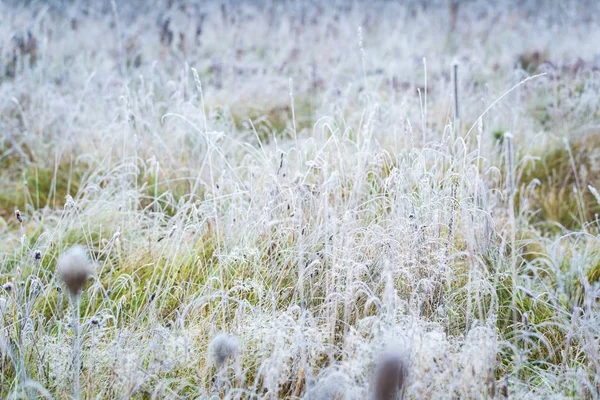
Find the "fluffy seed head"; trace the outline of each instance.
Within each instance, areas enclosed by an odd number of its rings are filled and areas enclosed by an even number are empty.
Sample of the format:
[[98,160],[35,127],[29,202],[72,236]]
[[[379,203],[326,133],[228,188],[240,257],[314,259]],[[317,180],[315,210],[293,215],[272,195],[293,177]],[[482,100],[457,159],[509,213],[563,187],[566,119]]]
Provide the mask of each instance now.
[[236,338],[230,335],[223,333],[221,333],[214,337],[209,346],[209,352],[218,369],[229,359],[233,358],[237,355],[238,351],[238,342]]
[[94,268],[87,255],[85,248],[79,245],[74,245],[62,254],[59,258],[57,266],[60,277],[70,292],[74,295],[79,293],[87,280],[93,272]]
[[392,400],[397,398],[398,393],[400,393],[401,399],[405,388],[408,372],[407,366],[403,357],[398,354],[387,354],[382,357],[377,366],[375,373],[374,385],[375,397],[376,400]]
[[350,388],[350,382],[348,377],[345,373],[338,371],[331,371],[326,373],[324,377],[320,378],[313,387],[308,390],[303,398],[305,400],[335,400],[347,398],[347,394]]

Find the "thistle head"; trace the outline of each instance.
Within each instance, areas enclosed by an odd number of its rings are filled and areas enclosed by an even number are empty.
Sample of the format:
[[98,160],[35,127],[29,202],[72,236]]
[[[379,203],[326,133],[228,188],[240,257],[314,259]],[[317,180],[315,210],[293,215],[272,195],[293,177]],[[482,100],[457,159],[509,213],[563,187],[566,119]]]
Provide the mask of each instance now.
[[381,357],[376,368],[374,380],[374,396],[376,400],[395,400],[399,393],[401,399],[406,386],[408,371],[405,359],[399,354],[390,353]]
[[224,333],[220,333],[213,338],[209,345],[209,351],[212,359],[215,363],[218,369],[225,363],[228,359],[236,357],[238,352],[238,342],[236,338],[230,335]]
[[74,295],[79,294],[88,279],[94,271],[94,266],[90,261],[84,247],[79,245],[74,245],[62,254],[58,259],[57,268],[60,278],[65,284],[68,290]]

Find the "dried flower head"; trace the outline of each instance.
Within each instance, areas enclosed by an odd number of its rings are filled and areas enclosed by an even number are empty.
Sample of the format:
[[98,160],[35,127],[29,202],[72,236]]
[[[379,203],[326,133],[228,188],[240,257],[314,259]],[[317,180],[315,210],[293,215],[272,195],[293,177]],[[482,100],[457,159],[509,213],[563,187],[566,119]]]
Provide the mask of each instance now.
[[14,291],[14,283],[12,282],[6,282],[2,287],[3,290],[10,293]]
[[67,210],[75,208],[75,202],[72,196],[71,195],[67,195],[65,199],[66,199],[64,208]]
[[211,357],[215,363],[219,369],[227,360],[236,356],[238,352],[238,342],[236,338],[230,335],[223,333],[221,333],[214,337],[209,346],[209,350]]
[[15,209],[15,216],[19,223],[22,223],[23,221],[22,215],[19,209]]
[[70,292],[74,295],[78,294],[82,289],[85,283],[94,271],[93,265],[88,258],[87,253],[84,247],[79,245],[74,245],[65,252],[59,257],[57,265],[58,273]]
[[375,399],[378,400],[393,400],[397,399],[399,393],[402,399],[406,383],[408,372],[404,358],[398,354],[387,354],[382,357],[377,366],[375,373],[374,385]]
[[322,378],[318,380],[314,386],[308,390],[303,398],[306,400],[318,400],[343,399],[348,397],[347,394],[350,389],[350,382],[347,375],[340,371],[331,370],[333,371],[326,372]]
[[30,291],[32,294],[36,294],[42,291],[43,287],[43,284],[41,280],[35,276],[32,276],[31,279],[30,287]]
[[36,250],[34,253],[34,260],[38,261],[41,260],[42,256],[42,254],[40,250]]

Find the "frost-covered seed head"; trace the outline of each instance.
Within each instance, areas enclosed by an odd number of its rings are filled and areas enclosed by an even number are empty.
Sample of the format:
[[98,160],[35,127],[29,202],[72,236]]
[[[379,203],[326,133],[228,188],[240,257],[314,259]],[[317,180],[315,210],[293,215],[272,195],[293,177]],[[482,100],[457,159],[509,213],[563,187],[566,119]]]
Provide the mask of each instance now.
[[34,276],[31,281],[30,287],[30,291],[35,294],[39,293],[42,289],[43,288],[43,284],[40,279]]
[[73,198],[71,195],[67,195],[66,198],[65,204],[64,208],[67,209],[71,209],[75,207],[75,203]]
[[397,398],[398,392],[402,396],[406,383],[408,372],[404,358],[398,354],[387,354],[382,357],[377,366],[375,373],[374,388],[376,400],[393,400]]
[[14,290],[14,283],[12,282],[6,282],[2,287],[3,290],[10,293],[11,292]]
[[213,361],[219,369],[228,359],[233,358],[237,355],[238,351],[238,342],[236,338],[230,335],[223,333],[221,333],[214,337],[209,346],[209,352]]
[[318,400],[343,399],[347,397],[346,394],[349,389],[349,381],[347,375],[339,371],[334,371],[327,374],[316,382],[316,384],[305,393],[304,400]]
[[60,256],[57,264],[58,268],[58,273],[70,292],[75,295],[81,291],[88,278],[92,275],[94,268],[87,255],[85,248],[79,245],[74,245]]

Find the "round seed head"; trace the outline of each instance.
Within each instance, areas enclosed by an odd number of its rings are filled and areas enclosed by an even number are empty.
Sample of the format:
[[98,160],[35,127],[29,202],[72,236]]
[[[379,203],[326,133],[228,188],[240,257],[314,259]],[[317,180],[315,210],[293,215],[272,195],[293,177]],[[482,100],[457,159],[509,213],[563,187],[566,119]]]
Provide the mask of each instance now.
[[85,248],[79,245],[74,245],[62,254],[58,260],[58,272],[60,277],[70,292],[74,295],[78,294],[82,289],[88,278],[92,275],[94,268],[87,255]]
[[309,389],[303,398],[305,400],[319,400],[344,399],[348,397],[347,395],[350,387],[350,381],[347,375],[340,371],[331,371],[324,376],[323,378],[319,379],[313,387]]
[[398,394],[402,397],[406,384],[408,372],[407,366],[403,357],[398,354],[387,354],[382,357],[379,362],[376,369],[374,382],[375,388],[375,400],[393,400],[397,398]]
[[233,358],[237,355],[238,351],[238,343],[236,338],[232,336],[228,335],[224,333],[221,333],[214,337],[209,346],[209,350],[211,357],[219,369],[228,359]]
[[14,283],[12,282],[6,282],[2,287],[3,290],[10,293],[14,291]]

